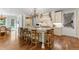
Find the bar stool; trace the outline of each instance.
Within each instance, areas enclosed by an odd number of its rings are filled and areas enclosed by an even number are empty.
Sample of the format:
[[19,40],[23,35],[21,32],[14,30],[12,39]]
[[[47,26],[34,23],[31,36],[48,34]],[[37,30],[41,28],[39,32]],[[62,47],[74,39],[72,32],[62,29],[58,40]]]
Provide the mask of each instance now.
[[46,38],[46,43],[45,43],[47,47],[47,48],[52,49],[53,48],[53,44],[54,38],[53,39],[54,35],[53,29],[49,29],[51,30],[47,30],[46,34],[45,32],[46,36],[45,34]]
[[23,39],[23,28],[19,28],[18,33],[19,31],[19,39]]
[[28,43],[30,46],[31,42],[31,31],[28,30],[28,35],[27,40],[28,38]]
[[28,29],[26,28],[25,27],[23,32],[24,38],[24,42],[27,43],[28,41]]
[[39,42],[39,32],[38,34],[37,30],[32,30],[31,33],[31,43],[33,47],[30,49],[32,49],[38,46]]
[[18,29],[20,30],[18,31],[19,33],[19,40],[20,46],[23,46],[24,44],[24,29],[22,27]]
[[28,45],[29,47],[31,43],[31,32],[27,29],[29,28],[25,28],[24,31],[24,38],[27,49],[28,49]]

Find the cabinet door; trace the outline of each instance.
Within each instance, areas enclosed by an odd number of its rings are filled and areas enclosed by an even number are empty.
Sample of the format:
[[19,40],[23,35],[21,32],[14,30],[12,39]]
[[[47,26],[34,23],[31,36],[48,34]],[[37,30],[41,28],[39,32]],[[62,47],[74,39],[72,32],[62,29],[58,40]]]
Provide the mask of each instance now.
[[31,26],[30,27],[32,26],[32,19],[30,18],[28,19],[26,19],[25,23],[26,21],[25,26],[27,27]]
[[55,23],[55,12],[53,10],[51,13],[52,21],[52,23]]
[[[55,23],[61,23],[62,21],[62,13],[60,12],[56,12],[55,15]],[[56,27],[54,29],[54,34],[57,35],[61,35],[62,34],[61,31],[62,28]]]
[[61,23],[61,21],[62,15],[61,17],[62,13],[60,12],[56,12],[55,15],[55,22],[57,23]]

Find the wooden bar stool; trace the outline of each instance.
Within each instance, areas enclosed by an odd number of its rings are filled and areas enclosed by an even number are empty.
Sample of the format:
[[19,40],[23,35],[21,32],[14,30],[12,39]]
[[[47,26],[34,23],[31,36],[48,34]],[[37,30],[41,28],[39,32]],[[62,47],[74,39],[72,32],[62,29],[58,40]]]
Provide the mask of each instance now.
[[53,29],[49,30],[47,30],[46,34],[45,32],[46,39],[46,43],[45,43],[47,47],[47,48],[52,49],[53,47],[53,37],[54,33],[53,35]]
[[27,46],[31,44],[31,32],[27,29],[29,28],[25,28],[24,31],[24,39],[25,43]]
[[32,30],[31,33],[31,38],[32,48],[30,49],[32,49],[38,46],[39,42],[39,32],[38,34],[37,30]]
[[23,39],[23,28],[19,28],[18,33],[19,31],[19,39]]
[[18,29],[20,30],[18,31],[19,33],[19,42],[20,46],[23,46],[24,44],[24,29],[22,27]]
[[24,42],[27,43],[28,41],[28,29],[26,28],[25,27],[23,32],[24,38]]

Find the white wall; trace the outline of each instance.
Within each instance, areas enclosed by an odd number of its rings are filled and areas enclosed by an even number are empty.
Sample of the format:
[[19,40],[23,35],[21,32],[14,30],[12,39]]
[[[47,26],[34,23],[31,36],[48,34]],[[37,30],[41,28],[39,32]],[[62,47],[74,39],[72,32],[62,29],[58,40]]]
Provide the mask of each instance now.
[[77,16],[77,22],[76,20],[77,24],[77,36],[79,39],[79,8],[76,13],[78,14],[76,14]]
[[[55,27],[54,30],[54,34],[57,35],[64,35],[68,36],[79,37],[79,10],[75,9],[68,9],[70,10],[66,9],[68,10],[63,10],[61,13],[59,12],[56,13],[52,11],[52,23],[56,22],[54,23],[60,23],[60,21],[63,25],[63,13],[75,12],[74,13],[74,30],[73,28],[65,27],[64,26],[61,28],[60,29]],[[61,14],[62,14],[62,15],[61,16]]]

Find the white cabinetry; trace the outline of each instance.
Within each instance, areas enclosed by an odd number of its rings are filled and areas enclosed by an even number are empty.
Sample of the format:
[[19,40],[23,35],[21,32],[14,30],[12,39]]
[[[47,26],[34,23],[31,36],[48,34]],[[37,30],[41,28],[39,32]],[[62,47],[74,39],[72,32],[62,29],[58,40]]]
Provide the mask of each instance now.
[[[54,22],[52,23],[62,23],[62,12],[55,12],[54,15],[55,13],[54,18]],[[61,32],[62,28],[61,29],[60,25],[56,26],[54,28],[54,34],[57,35],[61,35],[63,33]]]

